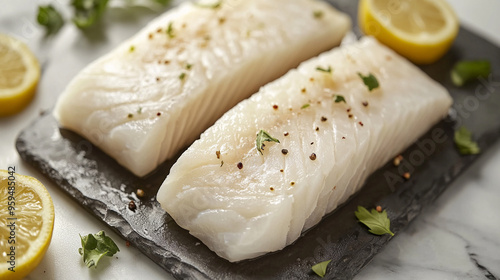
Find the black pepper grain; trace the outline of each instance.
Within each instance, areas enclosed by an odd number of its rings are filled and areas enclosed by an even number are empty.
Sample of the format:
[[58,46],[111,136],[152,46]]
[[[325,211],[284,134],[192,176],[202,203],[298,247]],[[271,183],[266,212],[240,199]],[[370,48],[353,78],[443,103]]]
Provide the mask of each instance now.
[[278,109],[278,105],[273,105],[273,109],[277,110]]
[[238,169],[242,169],[243,167],[242,161],[241,163],[240,161],[237,165]]
[[317,157],[315,153],[312,153],[309,158],[312,160],[316,160]]
[[216,151],[217,160],[218,159],[220,159],[220,151]]
[[323,116],[322,115],[321,120],[322,122],[326,122],[327,120],[327,118]]
[[281,151],[284,155],[288,154],[288,150],[286,149],[282,149]]
[[367,106],[369,105],[367,101],[363,101],[365,102],[362,102],[362,105],[366,107]]
[[364,126],[364,125],[360,120],[359,125]]
[[137,207],[134,201],[132,200],[131,200],[128,205],[129,210],[133,211],[134,212],[136,211]]
[[284,134],[285,137],[289,135],[288,131],[287,133],[286,131]]
[[317,128],[314,130],[319,131],[319,127],[315,127]]
[[161,112],[159,112],[158,111],[157,116],[161,116]]
[[139,198],[143,198],[145,195],[145,194],[144,190],[140,189],[137,189],[136,194]]

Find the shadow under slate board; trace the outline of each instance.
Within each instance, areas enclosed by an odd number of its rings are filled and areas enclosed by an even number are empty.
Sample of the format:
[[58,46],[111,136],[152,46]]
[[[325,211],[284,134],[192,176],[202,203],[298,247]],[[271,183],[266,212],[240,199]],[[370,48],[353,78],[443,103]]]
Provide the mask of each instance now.
[[[145,178],[137,178],[89,142],[72,132],[59,128],[54,118],[49,114],[42,116],[21,132],[16,144],[17,149],[23,159],[33,165],[54,182],[85,209],[96,216],[177,279],[318,279],[311,271],[311,266],[322,261],[331,259],[326,278],[349,279],[358,273],[390,239],[389,235],[377,236],[370,234],[366,228],[357,222],[354,212],[359,204],[369,208],[379,205],[387,209],[393,232],[398,234],[420,213],[423,207],[433,202],[459,174],[476,160],[478,156],[460,156],[454,147],[453,130],[459,125],[466,125],[474,134],[484,154],[500,135],[500,75],[457,89],[450,82],[449,71],[457,60],[485,58],[492,62],[493,71],[500,71],[500,49],[469,31],[462,28],[451,50],[437,63],[422,68],[425,72],[445,86],[452,94],[457,114],[453,120],[443,120],[403,153],[413,176],[407,182],[401,179],[401,171],[389,163],[368,178],[364,188],[341,207],[326,217],[316,226],[306,232],[293,244],[280,251],[253,260],[231,263],[219,257],[186,231],[178,226],[160,207],[154,198],[158,189],[176,158],[161,165],[157,171]],[[350,14],[355,24],[357,1],[330,1],[339,9]],[[145,197],[139,199],[134,193],[139,187],[145,191]],[[134,211],[128,210],[128,202],[134,200],[138,209]]]

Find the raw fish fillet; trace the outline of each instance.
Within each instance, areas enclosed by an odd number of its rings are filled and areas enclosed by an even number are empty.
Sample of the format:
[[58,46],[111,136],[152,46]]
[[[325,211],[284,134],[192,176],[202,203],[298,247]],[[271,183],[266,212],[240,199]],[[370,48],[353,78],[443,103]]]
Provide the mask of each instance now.
[[[359,190],[369,175],[411,144],[447,114],[452,100],[445,88],[430,78],[415,66],[372,38],[367,37],[354,44],[335,49],[303,63],[296,70],[292,70],[281,78],[262,87],[260,91],[231,109],[184,152],[172,168],[157,195],[157,199],[178,224],[200,240],[220,256],[232,262],[252,258],[281,249],[295,241],[303,231],[317,224],[325,214],[330,212]],[[261,156],[256,147],[256,135],[262,129],[281,142],[266,142]],[[372,73],[381,85],[370,92],[357,73],[367,76]],[[342,102],[340,96],[347,102]]]
[[350,28],[350,18],[324,2],[315,0],[233,0],[222,1],[220,5],[185,3],[160,16],[136,35],[108,54],[89,65],[72,80],[57,102],[54,114],[61,126],[79,133],[138,176],[144,176],[192,142],[230,108],[257,91],[260,86],[281,76],[301,62],[337,45]]

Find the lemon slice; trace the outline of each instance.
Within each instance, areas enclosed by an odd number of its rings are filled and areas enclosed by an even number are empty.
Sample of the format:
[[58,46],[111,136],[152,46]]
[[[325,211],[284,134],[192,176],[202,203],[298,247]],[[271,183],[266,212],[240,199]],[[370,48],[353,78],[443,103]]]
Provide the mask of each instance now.
[[40,78],[40,67],[38,62],[34,55],[24,43],[18,40],[0,33],[0,117],[14,114],[20,111],[30,103],[35,93],[36,87]]
[[459,23],[456,14],[445,0],[360,0],[358,8],[358,16],[359,24],[364,33],[373,36],[386,45],[415,63],[422,64],[429,64],[434,62],[444,55],[450,47],[458,33],[459,27]]
[[0,170],[0,280],[10,280],[21,279],[30,273],[41,261],[50,243],[52,235],[54,222],[54,208],[52,200],[47,190],[39,181],[34,178],[17,174],[17,173]]

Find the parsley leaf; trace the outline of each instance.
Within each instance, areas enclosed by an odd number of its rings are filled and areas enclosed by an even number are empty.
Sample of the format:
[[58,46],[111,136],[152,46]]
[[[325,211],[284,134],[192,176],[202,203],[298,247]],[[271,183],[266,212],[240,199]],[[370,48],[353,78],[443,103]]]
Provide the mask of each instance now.
[[307,103],[305,104],[301,107],[301,109],[305,109],[311,106],[310,105],[310,104]]
[[268,142],[273,142],[280,143],[280,141],[278,139],[274,138],[267,132],[263,130],[260,130],[258,134],[257,133],[256,144],[257,150],[259,151],[261,155],[263,155],[263,151],[262,153],[263,147],[263,142],[267,141]]
[[96,234],[89,234],[83,237],[80,235],[82,247],[77,251],[83,256],[83,260],[88,268],[92,267],[96,268],[98,263],[103,256],[112,256],[120,250],[110,237],[106,236],[104,231],[101,231]]
[[486,77],[490,74],[491,70],[491,65],[489,61],[483,60],[476,60],[474,61],[461,61],[456,63],[453,68],[451,72],[451,77],[453,84],[460,87],[469,82],[480,77]]
[[367,87],[369,91],[371,91],[379,87],[379,85],[378,81],[375,76],[371,73],[370,72],[368,76],[363,76],[362,74],[358,72],[359,77],[363,80],[363,82]]
[[342,102],[346,103],[346,101],[344,97],[345,96],[339,95],[334,95],[335,99],[335,101],[333,102],[338,103]]
[[327,73],[332,73],[332,69],[331,66],[327,66],[329,67],[326,69],[318,66],[317,68],[316,66],[316,70],[319,71]]
[[477,143],[471,140],[472,133],[462,126],[459,130],[455,131],[454,136],[454,141],[461,155],[471,155],[480,153],[480,149]]
[[318,276],[323,277],[325,276],[327,267],[328,265],[332,260],[329,260],[313,265],[312,268],[311,268],[313,272],[315,272]]
[[37,22],[41,25],[45,27],[46,33],[48,35],[57,33],[61,28],[64,24],[64,20],[60,13],[51,5],[46,5],[48,6],[39,6],[37,18]]
[[75,14],[73,18],[73,21],[78,28],[84,29],[89,27],[99,20],[102,14],[105,10],[108,4],[108,0],[72,0],[71,5],[73,6]]
[[390,220],[388,219],[386,210],[379,212],[374,209],[371,210],[371,213],[365,208],[361,206],[358,206],[358,210],[354,212],[356,216],[359,221],[364,224],[370,228],[370,232],[377,235],[389,234],[392,236],[394,236],[390,229]]

